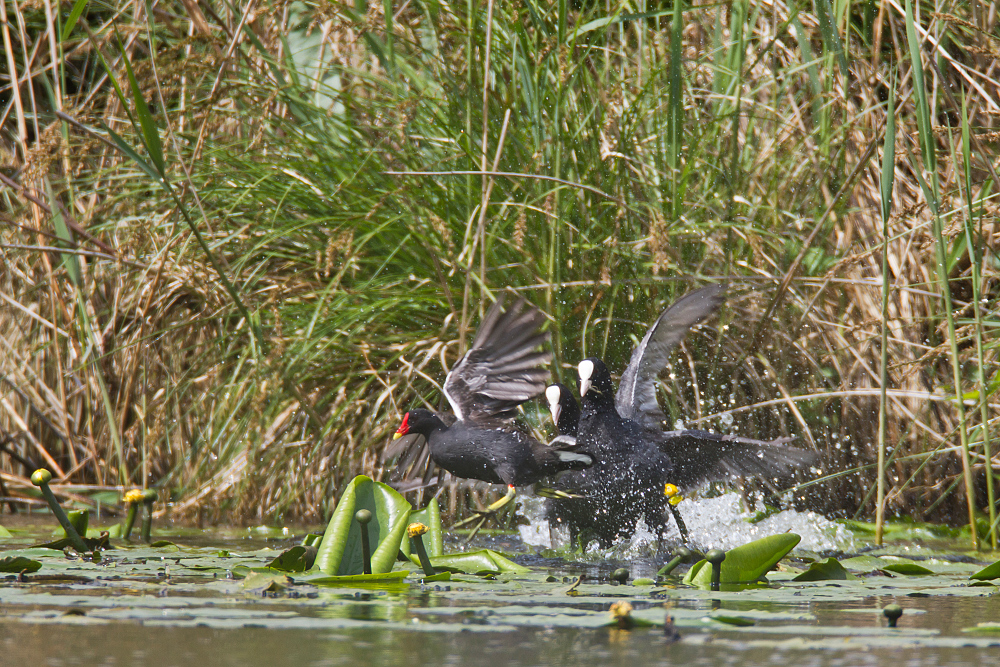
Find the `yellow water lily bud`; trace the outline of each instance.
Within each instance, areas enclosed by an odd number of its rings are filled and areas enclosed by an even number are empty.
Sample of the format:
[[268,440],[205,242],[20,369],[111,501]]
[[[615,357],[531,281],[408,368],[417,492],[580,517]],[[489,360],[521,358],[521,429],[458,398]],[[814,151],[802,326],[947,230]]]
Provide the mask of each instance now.
[[633,609],[632,605],[626,601],[620,601],[612,604],[609,611],[615,619],[621,619],[629,617],[631,612]]
[[426,534],[429,530],[427,526],[419,522],[415,522],[408,525],[407,529],[407,533],[408,537],[412,539],[412,538]]
[[144,492],[140,489],[132,489],[125,494],[124,498],[124,502],[127,504],[138,503],[143,502],[145,497]]

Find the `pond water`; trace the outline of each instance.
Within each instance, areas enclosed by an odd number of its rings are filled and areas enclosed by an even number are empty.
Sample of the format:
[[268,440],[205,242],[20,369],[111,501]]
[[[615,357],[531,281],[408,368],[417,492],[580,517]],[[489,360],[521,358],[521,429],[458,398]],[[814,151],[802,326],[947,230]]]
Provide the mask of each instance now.
[[[173,542],[159,546],[130,545],[117,539],[99,563],[66,557],[61,551],[25,548],[51,538],[52,523],[2,520],[14,536],[0,541],[0,558],[21,554],[43,563],[35,573],[0,575],[0,665],[436,665],[492,663],[510,665],[825,665],[978,665],[995,663],[1000,654],[1000,630],[979,624],[1000,621],[1000,594],[995,583],[969,581],[969,575],[998,557],[900,542],[860,556],[841,554],[841,561],[858,579],[794,583],[793,576],[820,555],[801,550],[768,577],[771,585],[726,588],[718,592],[685,586],[674,576],[657,585],[612,585],[608,577],[611,568],[626,564],[634,577],[654,572],[663,559],[655,556],[605,560],[592,553],[582,558],[538,556],[514,534],[477,537],[477,544],[510,554],[530,571],[484,577],[454,573],[451,580],[424,584],[416,567],[403,583],[361,587],[314,585],[297,573],[270,591],[244,576],[299,541],[306,529],[267,531],[162,529],[153,538]],[[916,562],[934,573],[922,576],[893,575],[879,568],[898,562]],[[608,609],[621,600],[632,604],[632,629],[616,627]],[[892,602],[905,608],[898,628],[889,628],[880,610]],[[673,641],[663,626],[669,614],[680,639]]]

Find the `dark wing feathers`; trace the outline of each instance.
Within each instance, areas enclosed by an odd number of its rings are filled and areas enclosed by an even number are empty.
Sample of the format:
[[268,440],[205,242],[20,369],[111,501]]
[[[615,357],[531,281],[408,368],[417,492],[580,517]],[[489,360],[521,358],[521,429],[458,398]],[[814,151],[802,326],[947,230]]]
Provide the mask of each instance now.
[[768,442],[753,439],[698,430],[680,430],[660,433],[660,449],[670,457],[674,467],[671,481],[684,490],[708,481],[742,477],[758,477],[766,480],[787,476],[804,466],[815,464],[819,455],[811,451],[785,446],[786,438]]
[[622,375],[616,397],[616,408],[623,418],[630,419],[659,427],[665,417],[658,405],[654,381],[665,366],[674,347],[682,341],[691,327],[705,320],[721,306],[725,297],[725,287],[712,285],[687,294],[664,311],[649,329],[643,339],[633,352],[630,362]]
[[473,341],[473,346],[450,371],[444,385],[445,394],[455,414],[459,419],[483,423],[499,418],[511,418],[517,406],[543,392],[549,376],[548,371],[540,367],[551,360],[551,352],[536,349],[548,341],[549,333],[538,331],[545,321],[545,315],[519,298],[509,309],[504,310],[504,300],[502,296],[487,312]]

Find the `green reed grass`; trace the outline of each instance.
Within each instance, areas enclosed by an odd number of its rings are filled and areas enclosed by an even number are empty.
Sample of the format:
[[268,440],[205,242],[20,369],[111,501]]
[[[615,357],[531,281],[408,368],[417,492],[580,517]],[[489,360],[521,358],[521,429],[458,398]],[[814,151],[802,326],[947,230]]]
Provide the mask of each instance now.
[[[832,475],[811,501],[826,511],[869,511],[866,487],[874,483],[875,400],[832,394],[876,384],[906,367],[930,387],[951,383],[920,350],[939,308],[922,295],[926,215],[900,212],[913,226],[892,236],[892,265],[901,275],[891,305],[912,310],[891,318],[868,294],[877,266],[877,222],[902,224],[877,213],[880,185],[861,160],[887,108],[877,90],[910,60],[883,38],[880,70],[870,73],[871,26],[845,2],[780,8],[748,0],[722,5],[678,2],[662,9],[632,4],[468,2],[419,2],[362,15],[353,3],[276,3],[247,18],[227,3],[203,3],[210,29],[188,38],[187,6],[170,1],[151,17],[144,3],[72,8],[60,36],[60,89],[78,91],[66,107],[72,176],[58,161],[47,163],[55,196],[130,263],[82,260],[79,312],[93,313],[93,341],[77,326],[66,341],[41,323],[8,317],[0,325],[20,359],[34,359],[42,370],[97,343],[108,347],[84,372],[14,374],[33,405],[67,423],[86,461],[76,474],[83,481],[98,479],[117,428],[125,474],[172,488],[174,511],[240,518],[311,517],[324,513],[344,478],[360,472],[388,475],[378,456],[403,411],[414,403],[443,408],[439,385],[491,299],[510,285],[552,315],[555,376],[570,383],[579,358],[598,353],[616,370],[663,305],[709,279],[730,282],[730,299],[718,325],[694,332],[664,377],[664,401],[671,418],[763,437],[795,435],[826,453]],[[894,464],[914,480],[895,490],[898,511],[926,512],[926,489],[956,479],[955,459],[926,442],[905,401],[890,394],[882,427],[896,447],[878,471]],[[21,251],[0,287],[65,328],[59,297],[39,295],[24,278],[42,259]],[[987,378],[995,360],[995,311],[982,309],[982,354],[974,362]],[[896,211],[913,211],[921,187],[911,175],[896,174]],[[916,420],[947,439],[954,425],[927,402]],[[449,486],[453,513],[482,499],[474,486]],[[933,139],[910,106],[902,104],[899,131]],[[730,414],[734,408],[813,393],[827,398]],[[985,253],[980,288],[989,294],[995,272]],[[937,517],[954,518],[961,499],[951,494]],[[30,117],[55,121],[53,109],[38,103]],[[45,31],[40,15],[26,15],[28,30]],[[872,322],[893,333],[877,347]],[[889,15],[887,26],[899,31],[904,17]],[[67,459],[48,433],[36,435]],[[896,333],[903,318],[918,334]],[[545,428],[529,404],[531,426]],[[18,221],[36,222],[27,206]]]

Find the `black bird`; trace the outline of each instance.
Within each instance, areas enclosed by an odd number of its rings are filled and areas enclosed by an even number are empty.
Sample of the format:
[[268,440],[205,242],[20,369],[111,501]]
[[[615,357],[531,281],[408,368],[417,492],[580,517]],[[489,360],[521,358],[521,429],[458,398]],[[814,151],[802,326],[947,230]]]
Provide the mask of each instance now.
[[[669,354],[690,328],[710,316],[724,301],[724,289],[714,285],[688,294],[662,313],[635,350],[616,393],[609,372],[600,359],[588,358],[577,365],[583,402],[582,411],[565,386],[551,385],[545,393],[561,434],[575,434],[581,448],[593,454],[598,462],[588,470],[563,476],[559,486],[571,488],[586,497],[550,502],[549,519],[568,522],[572,533],[591,532],[605,547],[619,537],[631,534],[639,517],[659,536],[665,527],[664,490],[668,483],[687,490],[707,481],[754,475],[772,477],[788,473],[815,458],[812,453],[768,442],[690,429],[663,432],[660,425],[665,418],[656,400],[654,379],[666,364]],[[674,514],[682,534],[686,532],[678,514]],[[570,419],[575,410],[580,415],[576,425]]]
[[[542,393],[549,373],[540,367],[551,359],[551,353],[537,349],[550,338],[548,333],[538,331],[546,319],[544,315],[521,299],[505,312],[502,296],[486,313],[470,349],[449,372],[444,383],[444,392],[454,414],[454,422],[445,414],[450,424],[430,410],[414,409],[407,412],[393,439],[412,441],[421,436],[425,439],[432,459],[438,466],[460,477],[508,485],[508,493],[504,500],[487,509],[493,511],[514,497],[514,487],[532,484],[543,478],[566,470],[579,470],[593,464],[593,458],[576,447],[574,438],[563,436],[546,445],[513,428],[511,423],[520,404]],[[402,451],[401,447],[393,447],[394,452]]]

